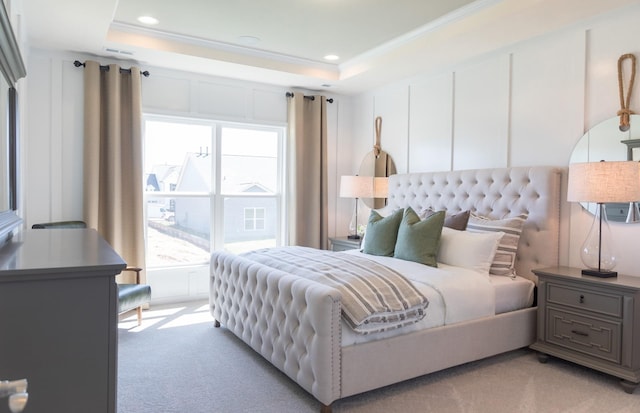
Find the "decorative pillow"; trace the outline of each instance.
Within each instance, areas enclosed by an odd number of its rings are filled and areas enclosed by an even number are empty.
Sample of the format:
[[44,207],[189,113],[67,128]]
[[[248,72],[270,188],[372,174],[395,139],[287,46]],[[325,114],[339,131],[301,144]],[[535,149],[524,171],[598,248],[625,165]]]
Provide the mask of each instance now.
[[[373,210],[371,210],[376,212],[383,218],[387,217],[393,213],[399,211],[404,211],[401,209],[393,209],[388,206],[385,206],[385,207]],[[365,243],[366,237],[366,226],[365,228],[365,234],[362,235],[362,237],[360,245],[360,252],[364,252]]]
[[398,232],[398,229],[403,216],[403,210],[399,209],[387,217],[383,217],[375,210],[371,211],[366,230],[364,244],[362,251],[367,254],[385,256],[393,256]]
[[444,211],[438,212],[423,220],[422,221],[418,215],[411,207],[405,209],[403,218],[398,231],[397,240],[395,247],[394,257],[409,261],[413,261],[437,268],[437,261],[436,257],[438,250],[445,215]]
[[[445,215],[444,227],[446,227],[461,231],[465,231],[470,215],[470,211],[463,211],[456,214],[450,214]],[[430,208],[426,208],[421,211],[420,215],[423,219],[432,215],[437,212]]]
[[523,214],[516,217],[494,220],[471,213],[467,228],[471,232],[505,232],[499,244],[492,264],[490,269],[490,273],[495,275],[514,276],[516,271],[514,267],[518,244],[527,215]]
[[445,264],[461,267],[474,270],[480,273],[488,275],[499,243],[504,235],[504,232],[497,232],[479,233],[455,230],[444,226],[441,234],[440,247],[438,253],[438,262]]

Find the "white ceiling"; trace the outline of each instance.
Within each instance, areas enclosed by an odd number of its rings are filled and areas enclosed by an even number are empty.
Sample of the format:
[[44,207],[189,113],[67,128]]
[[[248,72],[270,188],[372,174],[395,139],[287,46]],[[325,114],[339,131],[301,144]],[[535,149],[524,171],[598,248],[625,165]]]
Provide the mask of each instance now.
[[[637,0],[273,0],[22,0],[22,15],[29,47],[87,53],[136,61],[143,67],[147,65],[281,85],[348,94],[358,93],[392,81],[436,69],[586,20],[623,6],[638,4]],[[145,26],[136,20],[139,15],[150,15],[160,20],[156,26]],[[336,54],[341,58],[333,62],[322,59],[326,54]],[[252,44],[244,36],[260,39]]]

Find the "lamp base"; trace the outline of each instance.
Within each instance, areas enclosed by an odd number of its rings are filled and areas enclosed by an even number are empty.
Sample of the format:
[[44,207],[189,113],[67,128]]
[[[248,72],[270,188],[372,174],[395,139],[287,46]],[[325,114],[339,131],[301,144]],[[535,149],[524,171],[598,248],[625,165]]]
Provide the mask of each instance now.
[[615,271],[601,271],[593,269],[583,269],[582,271],[582,275],[586,275],[593,276],[601,278],[608,278],[617,277],[617,272]]
[[350,239],[360,239],[361,237],[361,236],[356,234],[354,235],[348,235],[347,238]]

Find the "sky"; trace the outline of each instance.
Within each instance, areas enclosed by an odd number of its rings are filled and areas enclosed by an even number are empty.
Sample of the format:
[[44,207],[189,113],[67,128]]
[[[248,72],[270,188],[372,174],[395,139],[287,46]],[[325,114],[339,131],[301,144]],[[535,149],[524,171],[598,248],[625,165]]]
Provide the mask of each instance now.
[[[157,121],[145,121],[145,172],[150,173],[154,165],[183,165],[185,153],[212,153],[212,137],[214,130],[212,125],[204,125]],[[239,128],[222,127],[222,143],[221,147],[223,155],[258,156],[277,157],[278,147],[278,135],[273,131],[262,131]]]

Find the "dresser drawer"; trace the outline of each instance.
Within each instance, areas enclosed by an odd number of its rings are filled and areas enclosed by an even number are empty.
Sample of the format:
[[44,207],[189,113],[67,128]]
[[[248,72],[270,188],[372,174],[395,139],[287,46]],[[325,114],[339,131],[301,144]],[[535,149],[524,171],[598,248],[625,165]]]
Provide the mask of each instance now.
[[564,305],[593,312],[615,317],[622,317],[623,297],[619,295],[593,291],[552,283],[547,283],[547,303]]
[[621,343],[622,323],[587,316],[568,311],[564,311],[553,307],[547,307],[546,328],[546,341],[566,348],[600,358],[617,364],[621,364]]

